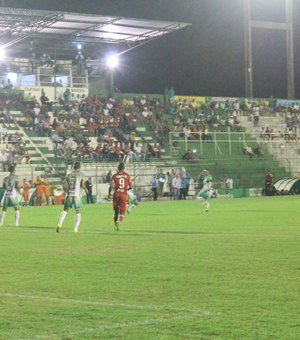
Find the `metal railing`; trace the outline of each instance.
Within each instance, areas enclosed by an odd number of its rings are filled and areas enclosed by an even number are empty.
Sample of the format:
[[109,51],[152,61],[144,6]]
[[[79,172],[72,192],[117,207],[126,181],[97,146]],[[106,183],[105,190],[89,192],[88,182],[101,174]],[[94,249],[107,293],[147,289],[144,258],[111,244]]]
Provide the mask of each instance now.
[[272,144],[272,145],[277,144],[278,146],[289,143],[298,143],[300,140],[300,135],[293,133],[269,133],[265,134],[259,133],[251,133],[251,137],[248,132],[234,132],[230,131],[224,132],[211,132],[207,133],[199,132],[196,133],[192,132],[188,133],[174,131],[169,133],[169,138],[170,152],[171,156],[176,157],[180,151],[186,152],[192,148],[197,150],[200,155],[204,155],[204,147],[210,142],[213,146],[214,154],[218,156],[222,156],[223,152],[229,153],[229,155],[233,154],[233,146],[240,144],[242,148],[249,144],[253,146],[259,144],[263,145]]

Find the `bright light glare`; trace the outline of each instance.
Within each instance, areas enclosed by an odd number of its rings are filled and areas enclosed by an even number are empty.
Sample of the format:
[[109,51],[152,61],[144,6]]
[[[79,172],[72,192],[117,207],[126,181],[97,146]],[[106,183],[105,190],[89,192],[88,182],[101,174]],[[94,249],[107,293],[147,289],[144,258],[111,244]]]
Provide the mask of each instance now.
[[8,73],[7,76],[7,78],[11,80],[11,82],[15,83],[17,80],[17,73]]
[[117,67],[119,63],[118,56],[115,55],[107,57],[106,62],[108,67],[114,69],[112,68],[116,68]]
[[0,48],[0,60],[4,60],[5,58],[5,49],[1,47]]
[[80,50],[82,49],[82,46],[79,42],[77,45],[77,49]]

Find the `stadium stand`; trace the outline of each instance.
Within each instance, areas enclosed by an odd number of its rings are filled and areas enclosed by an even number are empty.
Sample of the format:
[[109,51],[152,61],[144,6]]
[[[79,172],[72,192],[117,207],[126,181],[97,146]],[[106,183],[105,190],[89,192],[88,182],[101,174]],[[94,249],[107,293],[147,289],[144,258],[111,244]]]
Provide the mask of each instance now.
[[[59,184],[69,165],[77,159],[92,167],[103,165],[124,160],[130,163],[137,163],[141,172],[149,168],[145,162],[152,164],[150,168],[153,176],[158,168],[185,168],[195,180],[203,168],[209,168],[213,175],[216,185],[221,188],[225,177],[229,175],[234,177],[235,187],[248,188],[262,187],[266,171],[271,168],[277,178],[288,177],[292,171],[292,162],[288,158],[292,153],[285,148],[284,161],[282,155],[282,145],[292,144],[291,137],[283,133],[286,117],[281,114],[274,114],[267,106],[257,106],[256,102],[250,103],[245,99],[232,101],[224,99],[220,103],[208,97],[204,103],[198,103],[193,99],[189,100],[177,98],[171,103],[164,103],[162,96],[129,94],[110,97],[72,94],[67,88],[63,88],[57,103],[42,102],[43,90],[40,100],[28,95],[24,98],[20,93],[15,94],[16,98],[9,101],[9,115],[3,109],[3,124],[14,132],[18,131],[23,136],[27,152],[30,156],[29,164],[30,178],[46,172],[52,184]],[[262,124],[276,132],[280,139],[280,144],[260,132]],[[247,145],[253,149],[254,153],[253,157],[248,157],[244,151]],[[149,186],[149,175],[142,186]]]

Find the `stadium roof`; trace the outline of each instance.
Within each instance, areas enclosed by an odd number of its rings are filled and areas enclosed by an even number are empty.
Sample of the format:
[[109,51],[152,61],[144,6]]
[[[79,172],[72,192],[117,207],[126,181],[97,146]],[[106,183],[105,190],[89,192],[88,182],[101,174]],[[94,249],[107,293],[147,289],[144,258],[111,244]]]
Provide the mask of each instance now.
[[56,11],[32,10],[17,8],[8,8],[0,7],[0,46],[7,47],[14,45],[18,49],[28,49],[29,40],[36,47],[43,46],[49,49],[49,44],[56,49],[56,53],[61,49],[77,48],[77,43],[84,45],[112,44],[130,47],[142,44],[187,26],[191,24],[186,23],[118,17],[76,13]]

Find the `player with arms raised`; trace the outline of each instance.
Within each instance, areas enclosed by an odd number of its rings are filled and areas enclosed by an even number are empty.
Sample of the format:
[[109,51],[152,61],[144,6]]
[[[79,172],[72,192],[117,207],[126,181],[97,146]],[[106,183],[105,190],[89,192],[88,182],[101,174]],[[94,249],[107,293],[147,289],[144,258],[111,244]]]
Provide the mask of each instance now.
[[119,230],[119,223],[123,221],[126,210],[127,200],[127,192],[131,186],[131,178],[129,174],[124,171],[125,167],[124,163],[122,161],[118,166],[118,172],[113,175],[111,180],[111,184],[109,190],[109,197],[111,194],[112,189],[114,191],[113,196],[114,223],[116,230]]

